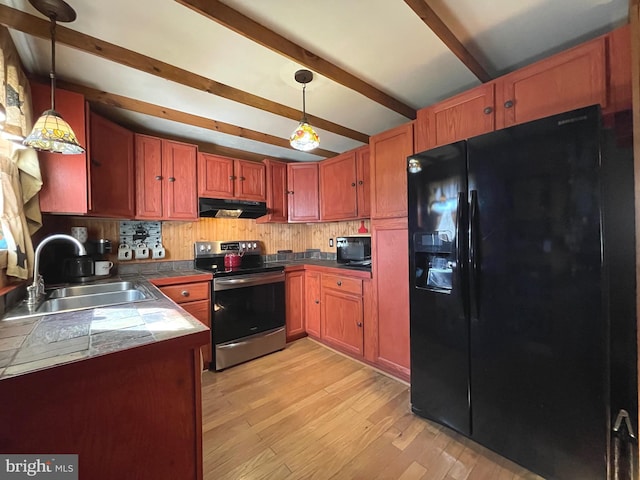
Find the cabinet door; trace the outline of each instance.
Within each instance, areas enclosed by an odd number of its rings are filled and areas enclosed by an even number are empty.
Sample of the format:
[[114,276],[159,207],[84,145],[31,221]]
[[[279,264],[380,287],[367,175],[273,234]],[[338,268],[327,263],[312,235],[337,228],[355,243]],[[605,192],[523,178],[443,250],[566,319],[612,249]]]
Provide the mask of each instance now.
[[359,356],[363,356],[363,332],[362,323],[363,319],[362,302],[362,297],[341,291],[322,287],[321,304],[322,339],[335,346],[341,348],[350,353]]
[[164,218],[175,220],[197,220],[198,216],[196,172],[197,172],[197,146],[171,141],[163,140],[162,156],[163,182],[163,194]]
[[374,347],[376,362],[387,369],[395,372],[408,379],[410,365],[409,344],[409,299],[408,232],[407,219],[394,219],[372,222],[372,261],[374,281],[377,294],[377,341]]
[[618,112],[632,108],[632,79],[631,68],[632,64],[631,57],[631,29],[630,25],[626,25],[615,30],[608,35],[609,83],[609,88],[610,92],[608,106],[604,111],[604,113]]
[[388,131],[370,137],[371,175],[371,218],[403,217],[407,215],[407,190],[406,171],[407,157],[413,153],[413,126],[410,122]]
[[269,222],[280,223],[286,223],[288,219],[288,205],[287,182],[287,164],[269,159],[265,159],[263,162],[266,168],[266,201],[268,214],[256,220],[257,223],[265,223]]
[[228,158],[206,153],[199,153],[198,158],[198,193],[200,197],[217,198],[234,198],[234,179],[234,159]]
[[304,328],[304,302],[305,298],[304,283],[304,271],[291,272],[286,274],[285,284],[286,298],[286,336],[288,342],[304,336],[305,329]]
[[[189,302],[180,304],[181,307],[196,318],[205,325],[211,329],[211,308],[209,300],[200,300],[202,301]],[[210,362],[211,364],[212,354],[211,341],[206,345],[201,347],[202,356],[203,356],[203,369],[208,369]]]
[[599,38],[518,70],[500,79],[498,86],[502,85],[502,103],[504,110],[504,127],[521,123],[589,105],[600,104],[603,108],[607,108],[607,96],[605,68],[605,38]]
[[[43,213],[57,213],[86,214],[88,210],[88,167],[86,153],[71,155],[64,155],[42,152],[38,152],[39,161],[43,184],[39,196],[40,208]],[[56,88],[56,109],[73,130],[78,141],[83,147],[87,147],[85,116],[85,101],[83,95]],[[41,113],[51,108],[51,94],[50,85],[33,82],[31,86],[32,103],[35,121]]]
[[136,218],[143,219],[161,219],[163,216],[162,191],[163,182],[162,159],[162,139],[143,135],[135,134],[135,158],[136,180]]
[[327,160],[321,161],[319,165],[320,211],[320,219],[325,220],[344,220],[357,218],[358,214],[357,203],[357,181],[356,158],[355,152],[352,151]]
[[236,160],[234,174],[236,178],[236,183],[235,196],[241,199],[266,202],[266,187],[265,174],[266,170],[265,166],[261,163],[249,161]]
[[419,112],[418,123],[418,128],[423,128],[426,115],[426,136],[417,136],[425,142],[416,145],[421,151],[474,136],[493,131],[495,127],[494,90],[494,83],[489,83],[469,90],[430,107]]
[[288,202],[289,222],[307,222],[319,220],[319,207],[318,162],[306,162],[287,165]]
[[321,276],[320,272],[312,271],[307,271],[305,274],[305,327],[307,334],[319,338],[321,337],[321,307],[320,303],[321,299],[321,293],[320,280]]
[[134,170],[134,133],[92,112],[90,112],[90,156],[91,168],[90,172],[91,190],[91,214],[101,216],[123,218],[132,218],[135,214],[135,200],[134,191],[135,187]]
[[370,193],[371,189],[370,176],[370,150],[368,145],[360,148],[356,152],[357,187],[358,218],[370,218]]

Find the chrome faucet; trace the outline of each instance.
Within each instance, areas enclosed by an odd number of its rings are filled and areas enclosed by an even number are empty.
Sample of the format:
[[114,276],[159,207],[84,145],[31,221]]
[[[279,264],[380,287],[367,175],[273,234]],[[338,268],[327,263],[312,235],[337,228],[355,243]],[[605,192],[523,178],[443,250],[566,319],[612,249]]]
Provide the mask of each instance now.
[[27,296],[26,303],[29,305],[33,305],[37,304],[44,294],[44,282],[43,278],[39,273],[39,263],[41,251],[45,245],[52,241],[59,240],[66,240],[74,243],[77,247],[79,255],[86,255],[87,253],[83,244],[78,240],[70,235],[62,234],[54,234],[43,239],[38,245],[34,254],[34,260],[33,283],[27,287]]

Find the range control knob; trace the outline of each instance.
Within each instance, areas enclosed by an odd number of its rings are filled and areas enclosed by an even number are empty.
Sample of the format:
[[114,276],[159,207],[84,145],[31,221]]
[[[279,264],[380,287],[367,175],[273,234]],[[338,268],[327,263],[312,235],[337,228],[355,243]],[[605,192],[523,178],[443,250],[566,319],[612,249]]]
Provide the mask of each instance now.
[[256,249],[257,249],[257,244],[255,241],[253,244],[253,248]]
[[207,244],[206,250],[209,252],[212,250],[211,244]]

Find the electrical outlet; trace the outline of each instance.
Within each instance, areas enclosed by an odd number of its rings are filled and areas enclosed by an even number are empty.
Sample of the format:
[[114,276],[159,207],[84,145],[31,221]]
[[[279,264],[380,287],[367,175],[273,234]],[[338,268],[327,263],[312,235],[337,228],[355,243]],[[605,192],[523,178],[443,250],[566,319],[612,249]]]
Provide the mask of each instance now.
[[329,241],[329,247],[333,247],[334,245],[333,238],[330,238]]

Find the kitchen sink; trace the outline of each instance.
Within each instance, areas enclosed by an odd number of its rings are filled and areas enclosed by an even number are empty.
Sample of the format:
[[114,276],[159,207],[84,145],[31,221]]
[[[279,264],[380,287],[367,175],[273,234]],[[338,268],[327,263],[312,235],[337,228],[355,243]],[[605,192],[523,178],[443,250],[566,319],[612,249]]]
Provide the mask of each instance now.
[[49,291],[48,299],[83,296],[97,294],[116,293],[136,290],[138,284],[130,281],[116,281],[114,282],[64,287],[55,288]]
[[121,281],[110,282],[54,288],[47,290],[43,302],[36,305],[29,305],[24,301],[11,310],[4,316],[2,320],[11,320],[43,315],[103,307],[114,305],[139,302],[157,298],[148,287],[141,282]]

